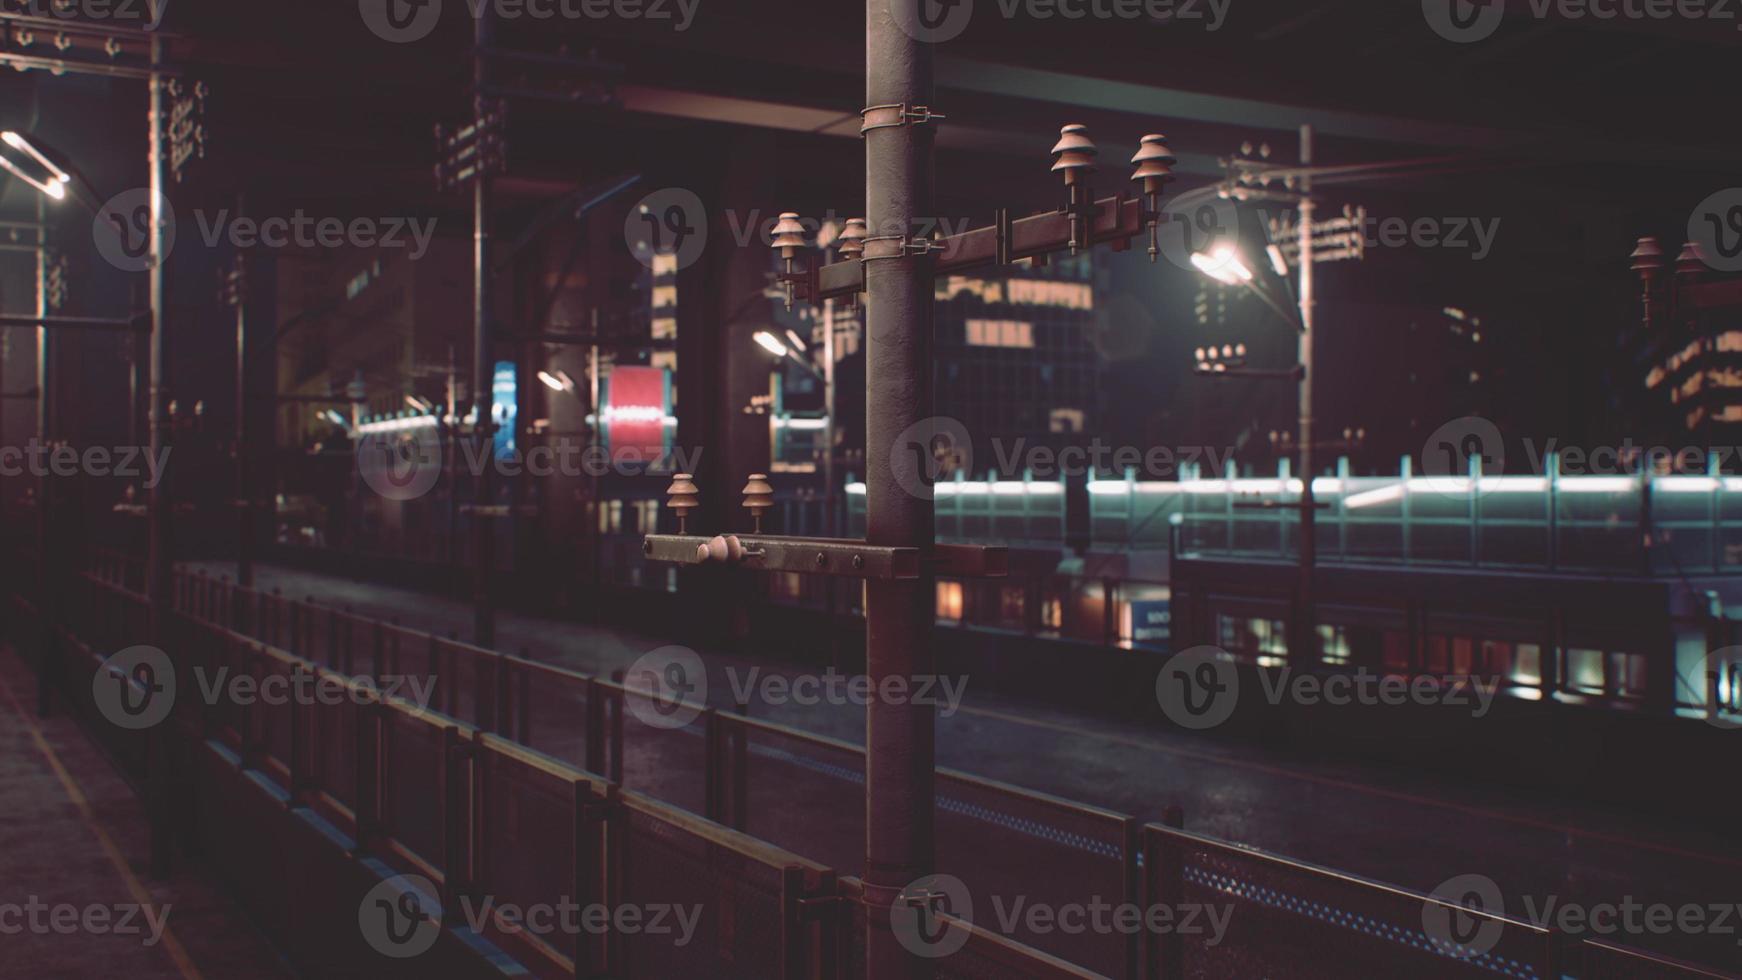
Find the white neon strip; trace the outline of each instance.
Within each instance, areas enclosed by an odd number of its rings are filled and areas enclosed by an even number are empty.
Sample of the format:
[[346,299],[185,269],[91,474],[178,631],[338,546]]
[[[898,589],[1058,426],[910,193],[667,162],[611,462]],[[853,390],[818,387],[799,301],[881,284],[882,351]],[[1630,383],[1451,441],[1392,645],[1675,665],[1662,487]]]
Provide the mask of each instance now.
[[776,428],[787,428],[795,430],[821,430],[827,428],[828,420],[819,418],[800,418],[776,417],[774,424]]
[[1587,477],[1564,477],[1559,481],[1558,488],[1562,493],[1610,493],[1625,492],[1637,488],[1639,484],[1636,478],[1628,476],[1607,476],[1603,477],[1589,476]]
[[53,174],[60,183],[70,183],[70,177],[67,173],[44,156],[21,135],[15,132],[8,131],[4,134],[5,142],[9,145],[22,150],[38,163]]
[[439,422],[434,415],[420,415],[395,419],[384,419],[361,423],[353,429],[353,434],[360,437],[372,434],[397,432],[425,428],[435,428]]
[[1402,499],[1410,489],[1404,484],[1401,483],[1355,494],[1345,499],[1344,506],[1348,509],[1359,509]]
[[1505,493],[1546,492],[1549,485],[1547,478],[1541,477],[1516,476],[1512,477],[1497,476],[1493,477],[1481,477],[1479,484],[1480,490],[1485,493]]
[[9,160],[0,155],[0,167],[49,197],[57,199],[64,199],[66,192],[64,187],[59,182],[51,184],[39,181],[21,170]]
[[1657,479],[1653,484],[1656,489],[1663,492],[1678,493],[1710,493],[1716,491],[1720,485],[1717,478],[1696,476],[1671,476]]

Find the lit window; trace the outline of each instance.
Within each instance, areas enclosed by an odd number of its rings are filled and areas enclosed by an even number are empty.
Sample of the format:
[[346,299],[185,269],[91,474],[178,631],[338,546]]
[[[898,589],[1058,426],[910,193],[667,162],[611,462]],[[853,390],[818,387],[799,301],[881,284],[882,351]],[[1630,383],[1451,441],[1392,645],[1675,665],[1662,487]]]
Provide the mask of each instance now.
[[937,603],[936,617],[940,620],[960,623],[963,613],[963,583],[950,581],[938,581],[936,585]]

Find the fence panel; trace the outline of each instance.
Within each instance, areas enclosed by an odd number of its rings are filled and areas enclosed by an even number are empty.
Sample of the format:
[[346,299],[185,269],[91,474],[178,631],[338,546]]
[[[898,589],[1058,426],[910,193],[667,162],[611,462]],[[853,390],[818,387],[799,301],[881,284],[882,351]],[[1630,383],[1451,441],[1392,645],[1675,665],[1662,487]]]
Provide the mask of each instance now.
[[609,685],[621,710],[621,722],[613,721],[613,741],[621,746],[621,786],[680,807],[692,813],[706,814],[710,759],[707,735],[709,714],[694,705],[654,696],[638,688]]
[[[1431,978],[1511,977],[1520,980],[1558,980],[1553,936],[1524,922],[1468,910],[1419,895],[1167,827],[1152,825],[1144,828],[1150,902],[1197,910],[1198,929],[1179,928],[1149,937],[1160,975],[1199,978],[1260,976],[1280,980],[1337,980],[1352,976],[1401,976]],[[1444,916],[1444,934],[1430,934],[1425,925],[1429,908]],[[1218,916],[1224,924],[1220,931],[1213,927]]]
[[865,838],[864,770],[863,751],[856,746],[733,715],[719,714],[723,763],[718,777],[725,788],[722,821],[752,835],[833,867],[856,868],[862,864]]
[[[1127,872],[1135,866],[1136,824],[1125,816],[953,772],[937,773],[936,802],[938,871],[960,877],[974,899],[978,924],[987,929],[999,928],[993,916],[995,898],[1008,908],[1016,898],[1056,908],[1139,902],[1135,876]],[[1123,976],[1134,963],[1136,952],[1131,934],[1084,931],[1076,936],[1055,928],[1037,935],[1021,924],[1006,937],[1110,976]]]
[[[587,781],[557,761],[543,758],[508,741],[483,735],[476,741],[481,797],[474,811],[480,823],[473,829],[477,848],[475,894],[498,908],[505,905],[523,909],[569,902],[585,907],[598,899],[586,882],[576,882],[576,783]],[[524,930],[506,930],[493,929],[490,936],[508,947],[559,965],[570,959],[575,945],[559,934],[534,935]]]
[[383,754],[381,768],[383,787],[383,829],[406,852],[429,869],[442,868],[442,827],[445,780],[444,722],[417,716],[403,710],[387,710],[382,713]]
[[[621,887],[613,904],[647,913],[656,908],[669,909],[663,926],[673,932],[660,936],[645,930],[627,932],[619,938],[625,977],[700,977],[763,980],[791,975],[786,964],[806,953],[806,938],[786,925],[789,908],[827,870],[757,840],[670,810],[632,794],[624,794],[617,820],[622,832]],[[694,929],[687,937],[680,932],[687,921]]]

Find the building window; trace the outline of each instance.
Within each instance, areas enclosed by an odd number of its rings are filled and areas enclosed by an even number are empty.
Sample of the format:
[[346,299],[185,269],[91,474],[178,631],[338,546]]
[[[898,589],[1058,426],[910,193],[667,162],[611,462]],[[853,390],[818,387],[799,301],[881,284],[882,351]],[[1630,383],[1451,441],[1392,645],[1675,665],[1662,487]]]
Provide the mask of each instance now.
[[957,581],[940,581],[936,585],[936,615],[938,620],[958,623],[962,620],[964,603],[962,583]]

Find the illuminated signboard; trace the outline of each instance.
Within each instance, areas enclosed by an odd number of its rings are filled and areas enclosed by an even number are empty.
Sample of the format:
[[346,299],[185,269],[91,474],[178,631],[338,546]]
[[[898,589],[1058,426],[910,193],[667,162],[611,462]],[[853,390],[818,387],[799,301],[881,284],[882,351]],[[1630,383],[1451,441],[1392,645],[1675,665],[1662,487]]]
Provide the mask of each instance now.
[[517,409],[517,376],[515,363],[508,361],[498,361],[495,366],[492,387],[491,411],[494,427],[494,452],[498,460],[512,459],[516,445]]
[[639,366],[616,366],[605,380],[603,429],[606,443],[614,458],[626,462],[638,460],[650,462],[666,456],[672,428],[666,424],[671,412],[671,392],[670,373],[662,368]]

